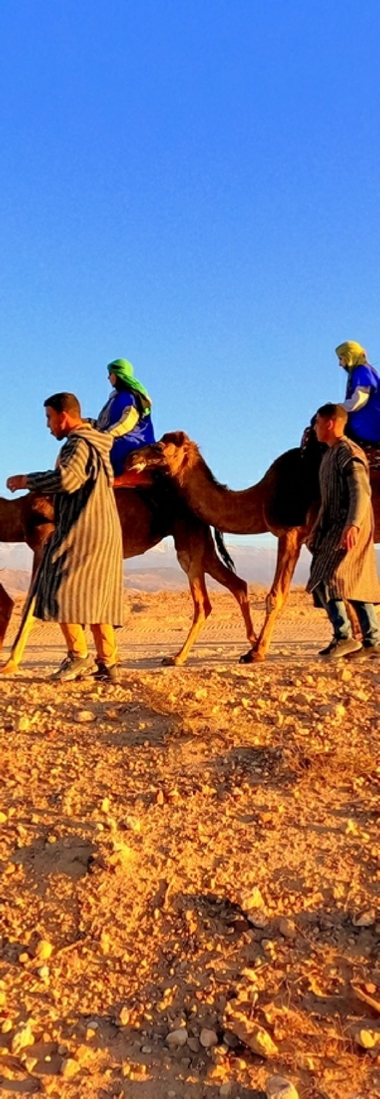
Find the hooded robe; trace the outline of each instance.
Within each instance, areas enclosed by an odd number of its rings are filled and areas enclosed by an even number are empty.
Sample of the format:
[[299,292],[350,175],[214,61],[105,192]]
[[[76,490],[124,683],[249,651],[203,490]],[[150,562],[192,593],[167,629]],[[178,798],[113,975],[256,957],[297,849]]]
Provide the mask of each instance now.
[[33,612],[36,618],[66,623],[123,625],[123,563],[121,527],[113,490],[113,475],[109,456],[113,441],[110,436],[96,431],[85,421],[70,433],[59,454],[55,470],[28,474],[27,488],[42,495],[55,494],[55,529],[47,546],[30,595],[36,602]]

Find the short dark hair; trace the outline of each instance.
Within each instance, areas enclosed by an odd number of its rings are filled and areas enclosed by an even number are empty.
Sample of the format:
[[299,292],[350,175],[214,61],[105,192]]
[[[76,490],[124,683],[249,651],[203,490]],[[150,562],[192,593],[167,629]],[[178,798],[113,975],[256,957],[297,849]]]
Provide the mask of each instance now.
[[67,392],[61,392],[53,395],[44,401],[44,407],[47,408],[48,406],[58,413],[66,412],[79,417],[81,416],[81,407],[78,398],[73,393]]
[[317,410],[317,415],[325,419],[338,420],[342,421],[345,425],[348,419],[348,413],[342,404],[331,402],[327,402]]

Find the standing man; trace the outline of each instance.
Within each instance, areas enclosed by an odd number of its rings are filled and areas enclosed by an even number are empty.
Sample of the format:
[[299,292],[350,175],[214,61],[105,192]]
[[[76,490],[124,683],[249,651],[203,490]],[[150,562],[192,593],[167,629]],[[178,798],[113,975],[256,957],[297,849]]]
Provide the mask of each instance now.
[[[95,672],[97,678],[117,681],[117,651],[114,628],[123,624],[122,534],[113,491],[113,476],[109,455],[114,439],[108,434],[101,433],[82,420],[79,400],[72,393],[57,393],[44,402],[47,424],[52,435],[59,440],[67,439],[59,454],[54,471],[11,476],[6,485],[12,491],[27,489],[55,496],[55,529],[47,546],[29,598],[34,601],[33,613],[36,618],[59,622],[68,647],[68,654],[53,677],[57,680],[73,680]],[[94,638],[97,654],[97,667],[88,652],[82,623],[90,625]]]
[[315,429],[318,441],[328,446],[321,463],[320,472],[321,508],[311,537],[312,565],[307,590],[313,593],[315,604],[325,608],[333,628],[333,640],[320,654],[333,660],[362,649],[361,643],[353,638],[350,621],[346,611],[345,600],[352,604],[358,616],[363,636],[363,655],[380,654],[380,630],[373,603],[380,603],[380,587],[377,573],[373,539],[374,530],[369,473],[365,455],[361,448],[344,434],[347,417],[346,409],[341,404],[327,403],[317,411]]

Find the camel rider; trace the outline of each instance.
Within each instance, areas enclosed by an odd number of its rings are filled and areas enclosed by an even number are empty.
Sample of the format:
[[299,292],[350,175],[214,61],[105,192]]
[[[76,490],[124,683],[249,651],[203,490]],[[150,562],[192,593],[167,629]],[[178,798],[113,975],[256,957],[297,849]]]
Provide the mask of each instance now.
[[380,442],[380,378],[376,370],[368,363],[366,352],[360,344],[354,341],[347,341],[335,348],[339,363],[348,373],[346,392],[346,398],[343,405],[348,414],[348,429],[346,433],[355,440],[374,444],[378,446]]
[[120,476],[123,472],[125,460],[130,451],[155,442],[154,430],[151,418],[151,401],[144,386],[135,378],[132,365],[126,359],[116,359],[107,366],[109,380],[113,388],[109,399],[94,424],[98,431],[110,433],[115,440],[112,447],[110,457],[115,476]]

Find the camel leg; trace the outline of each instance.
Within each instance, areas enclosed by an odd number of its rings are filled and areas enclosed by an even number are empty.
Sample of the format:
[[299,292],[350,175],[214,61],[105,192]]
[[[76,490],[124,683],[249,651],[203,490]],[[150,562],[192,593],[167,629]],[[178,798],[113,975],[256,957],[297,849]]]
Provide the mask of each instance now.
[[177,557],[180,565],[187,575],[194,606],[193,621],[188,635],[182,647],[177,654],[172,657],[165,657],[162,662],[165,665],[180,665],[184,664],[192,647],[212,610],[206,586],[204,572],[194,560],[193,556],[186,552],[177,550]]
[[18,632],[14,641],[9,658],[6,662],[0,669],[0,676],[7,677],[17,674],[29,636],[36,620],[33,613],[35,605],[35,598],[33,598],[30,604],[26,614],[23,614]]
[[218,557],[212,544],[203,558],[205,571],[214,579],[229,590],[238,603],[242,614],[245,626],[247,638],[253,648],[258,642],[258,638],[254,630],[250,610],[248,595],[248,587],[246,582],[226,567]]
[[1,652],[6,632],[12,613],[14,602],[4,589],[3,585],[0,584],[0,652]]
[[27,642],[36,620],[33,613],[35,608],[36,598],[30,598],[36,575],[42,560],[46,542],[51,535],[51,529],[47,527],[43,531],[43,535],[33,547],[34,551],[31,579],[24,609],[19,629],[13,643],[10,655],[7,661],[0,670],[0,676],[10,677],[18,672]]
[[248,663],[264,661],[268,651],[275,623],[278,616],[286,601],[289,591],[291,582],[304,540],[304,529],[294,528],[279,537],[276,570],[272,586],[266,598],[266,617],[256,646],[240,658],[240,663]]
[[223,564],[216,552],[210,529],[192,515],[191,519],[192,527],[190,535],[188,519],[184,527],[183,522],[178,521],[175,528],[175,543],[178,561],[188,578],[194,607],[193,623],[183,646],[174,657],[164,658],[163,664],[179,665],[184,663],[199,634],[212,610],[205,579],[205,571],[228,589],[238,602],[244,619],[248,640],[253,644],[257,642],[250,613],[246,583]]

